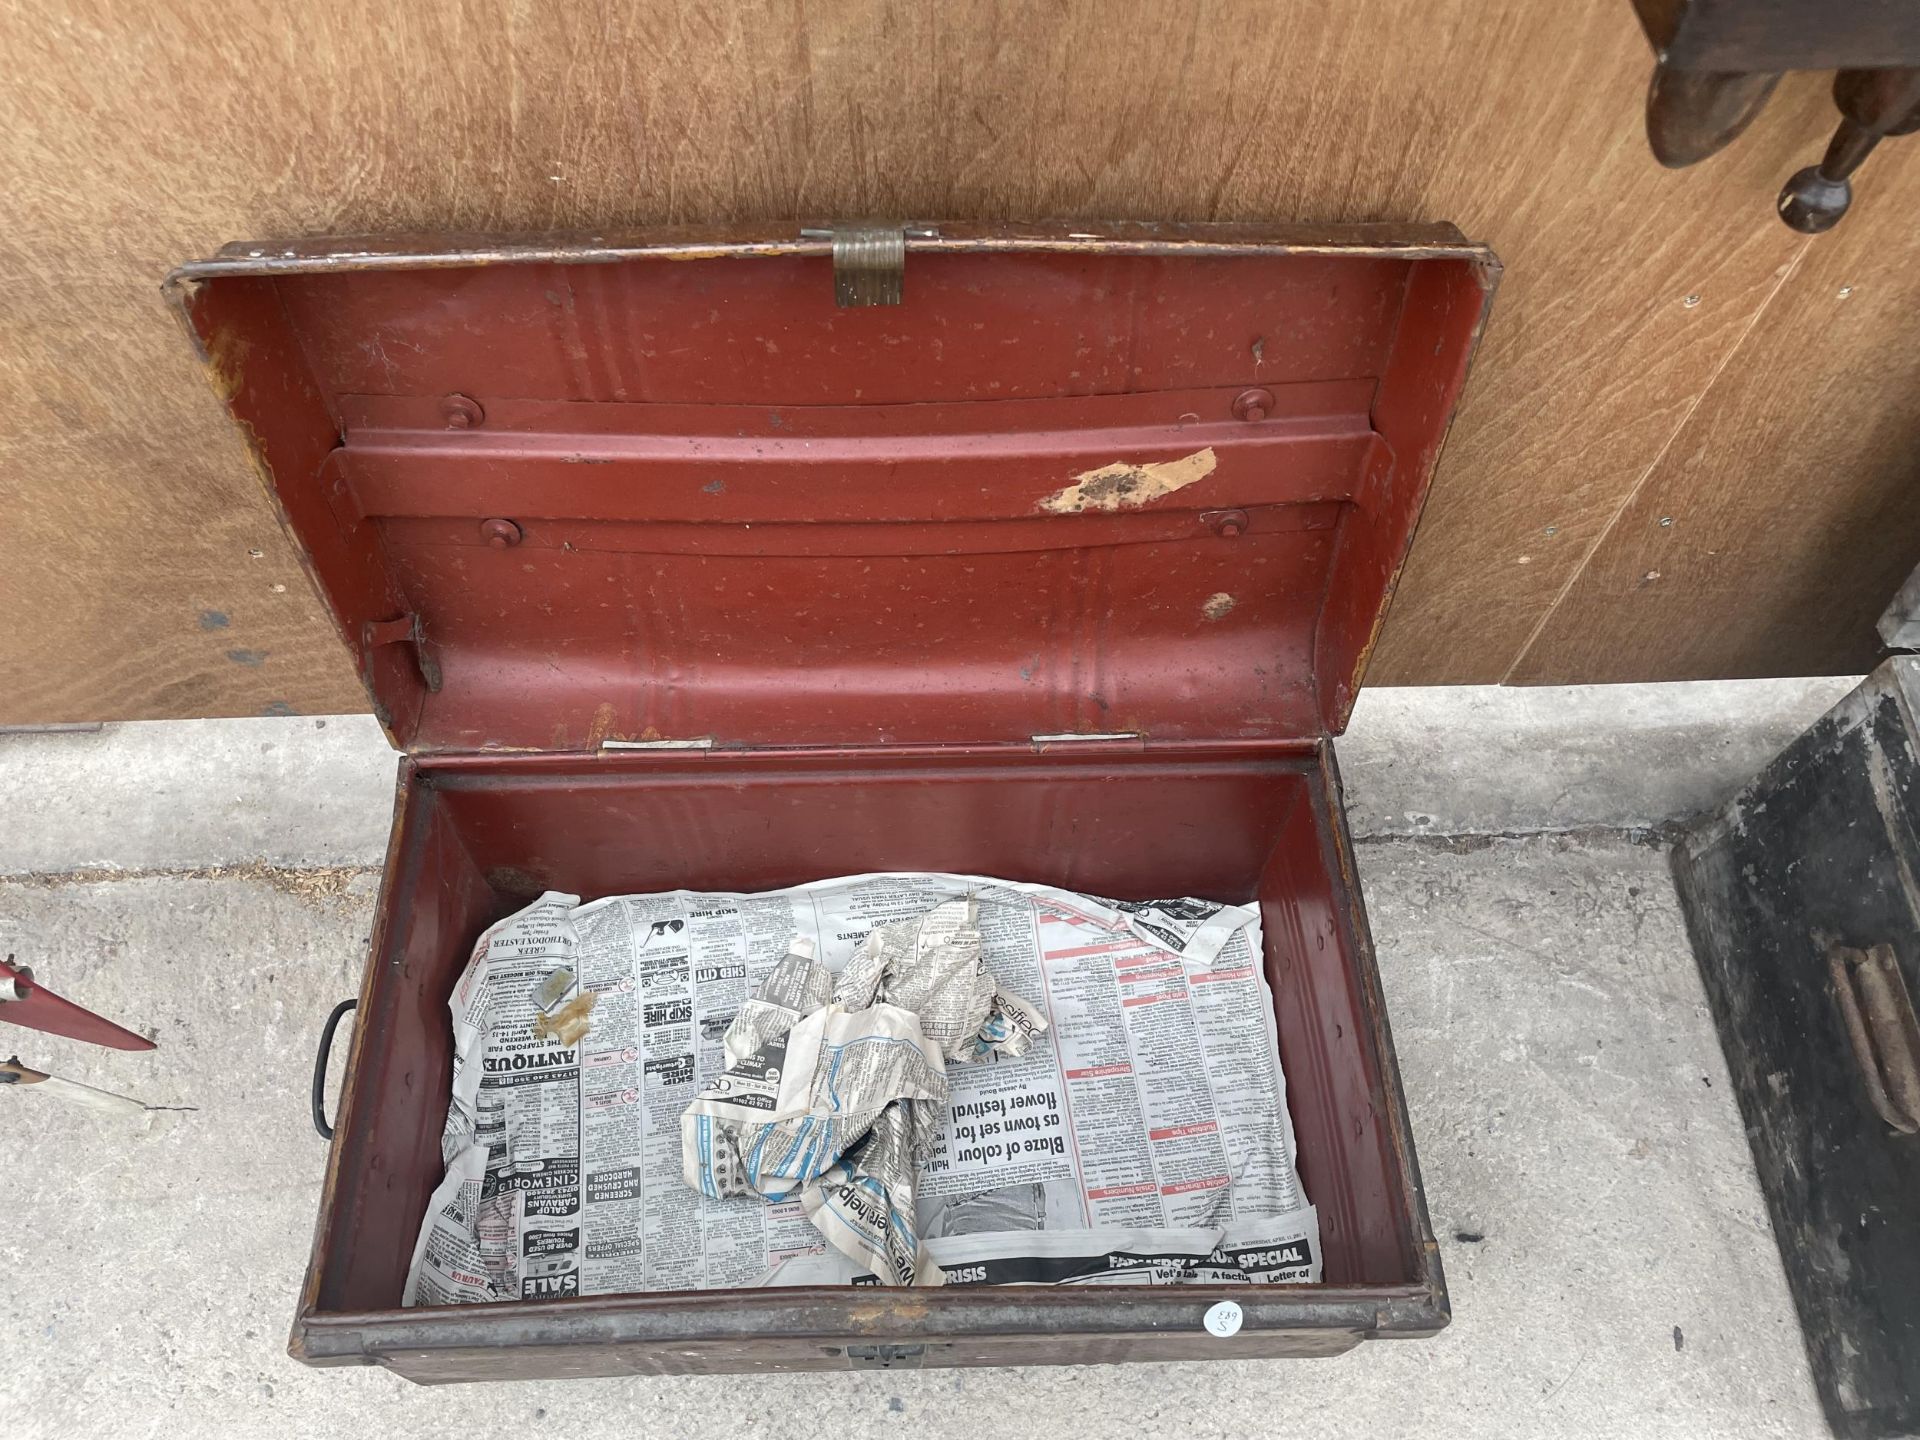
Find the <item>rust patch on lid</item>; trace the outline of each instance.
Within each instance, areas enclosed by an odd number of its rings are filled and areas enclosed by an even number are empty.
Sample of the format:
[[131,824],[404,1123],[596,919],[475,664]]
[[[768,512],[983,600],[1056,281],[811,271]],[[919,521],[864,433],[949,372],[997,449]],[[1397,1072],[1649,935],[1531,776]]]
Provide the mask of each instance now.
[[1039,509],[1052,513],[1109,512],[1141,506],[1191,485],[1211,474],[1218,462],[1210,446],[1180,459],[1159,462],[1137,463],[1119,461],[1073,476],[1073,483],[1042,500]]

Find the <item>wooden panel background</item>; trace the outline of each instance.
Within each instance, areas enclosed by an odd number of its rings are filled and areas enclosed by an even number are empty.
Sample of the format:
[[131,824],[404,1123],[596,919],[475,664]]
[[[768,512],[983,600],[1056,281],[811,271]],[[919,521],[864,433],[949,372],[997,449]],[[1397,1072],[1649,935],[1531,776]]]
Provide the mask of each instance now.
[[237,238],[452,228],[497,231],[859,216],[1453,221],[1500,251],[1508,276],[1372,677],[1374,683],[1601,680],[1855,671],[1874,659],[1870,620],[1920,555],[1915,442],[1920,436],[1920,268],[1911,229],[1920,191],[1920,139],[1894,143],[1865,167],[1857,211],[1835,235],[1808,242],[1771,215],[1780,180],[1819,152],[1833,120],[1819,77],[1792,78],[1748,137],[1694,172],[1664,173],[1648,157],[1639,118],[1650,59],[1626,0],[1129,0],[552,4],[313,0],[301,5],[18,1],[0,10],[0,195],[0,605],[0,723],[363,708],[362,698],[156,288],[170,264]]

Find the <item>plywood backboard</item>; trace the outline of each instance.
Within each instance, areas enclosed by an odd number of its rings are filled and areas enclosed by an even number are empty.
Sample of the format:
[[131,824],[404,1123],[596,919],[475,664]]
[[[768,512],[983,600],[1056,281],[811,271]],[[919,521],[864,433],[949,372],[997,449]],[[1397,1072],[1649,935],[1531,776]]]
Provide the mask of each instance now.
[[4,227],[0,227],[0,477],[9,501],[0,537],[0,723],[362,709],[364,700],[157,288],[169,265],[237,238],[450,229],[498,232],[872,216],[1290,221],[1451,220],[1506,261],[1503,291],[1370,680],[1374,683],[1613,679],[1856,670],[1870,642],[1861,629],[1920,555],[1902,470],[1919,430],[1909,237],[1920,141],[1894,142],[1864,170],[1857,209],[1837,234],[1809,243],[1771,215],[1780,179],[1818,152],[1832,120],[1819,78],[1793,78],[1738,146],[1691,172],[1665,173],[1648,156],[1639,118],[1650,57],[1627,3],[1563,6],[1547,0],[1315,0],[1177,5],[1145,1],[489,5],[481,3],[106,6],[27,0],[1,12]]

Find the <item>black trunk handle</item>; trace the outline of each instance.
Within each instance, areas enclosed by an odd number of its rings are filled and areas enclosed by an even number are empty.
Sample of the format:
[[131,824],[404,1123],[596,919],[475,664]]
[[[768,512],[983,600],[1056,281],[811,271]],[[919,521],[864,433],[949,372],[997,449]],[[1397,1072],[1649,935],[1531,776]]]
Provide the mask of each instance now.
[[1920,1132],[1920,1027],[1892,946],[1878,943],[1865,952],[1838,946],[1830,947],[1827,958],[1835,995],[1858,1071],[1873,1108],[1894,1131],[1910,1135]]
[[345,1015],[357,1007],[357,999],[347,999],[334,1007],[326,1020],[320,1039],[314,1067],[311,1097],[311,1111],[313,1125],[321,1138],[330,1141],[334,1135],[334,1126],[328,1122],[325,1113],[325,1088],[331,1051],[338,1026]]

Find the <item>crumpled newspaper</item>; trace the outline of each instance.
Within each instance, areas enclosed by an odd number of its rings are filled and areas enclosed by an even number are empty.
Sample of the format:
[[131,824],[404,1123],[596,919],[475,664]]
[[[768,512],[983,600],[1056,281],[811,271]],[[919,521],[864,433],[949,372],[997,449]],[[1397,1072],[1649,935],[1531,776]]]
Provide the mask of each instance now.
[[939,1285],[944,1276],[924,1255],[915,1217],[914,1188],[919,1169],[934,1147],[947,1094],[945,1063],[1024,1054],[1047,1025],[1031,1004],[1001,989],[984,964],[976,902],[971,897],[943,902],[918,919],[876,926],[837,977],[813,958],[811,941],[799,940],[740,1011],[723,1038],[729,1068],[698,1095],[682,1116],[683,1175],[688,1184],[711,1198],[753,1193],[775,1202],[797,1195],[809,1219],[832,1245],[889,1285]]

